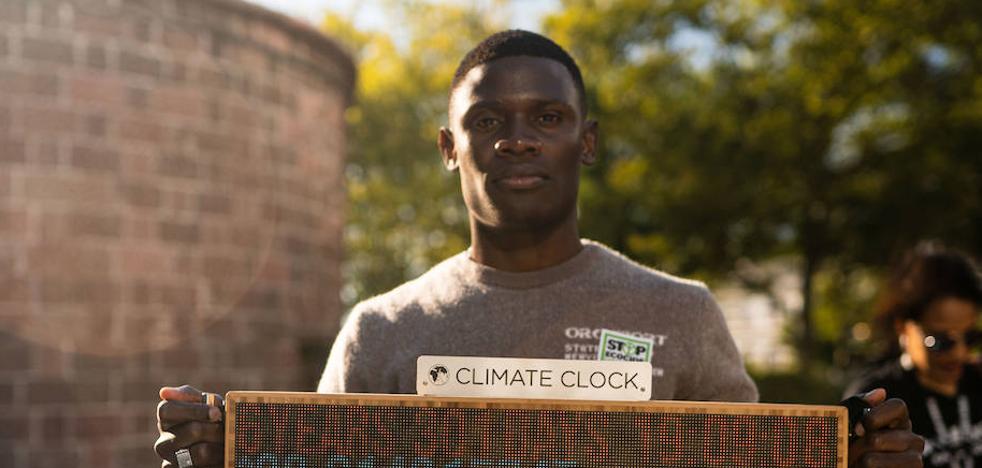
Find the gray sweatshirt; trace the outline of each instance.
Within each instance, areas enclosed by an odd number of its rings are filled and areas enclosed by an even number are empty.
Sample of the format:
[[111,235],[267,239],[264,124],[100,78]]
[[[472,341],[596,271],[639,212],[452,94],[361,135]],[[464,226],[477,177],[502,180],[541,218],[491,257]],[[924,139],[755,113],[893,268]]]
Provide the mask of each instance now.
[[601,328],[652,339],[652,399],[666,400],[756,401],[758,396],[717,305],[704,284],[674,277],[638,264],[599,243],[584,241],[584,250],[562,264],[534,272],[513,273],[496,270],[470,260],[466,251],[442,262],[417,279],[356,305],[336,339],[317,391],[324,393],[415,393],[416,358],[420,355],[438,355],[575,359],[596,359]]

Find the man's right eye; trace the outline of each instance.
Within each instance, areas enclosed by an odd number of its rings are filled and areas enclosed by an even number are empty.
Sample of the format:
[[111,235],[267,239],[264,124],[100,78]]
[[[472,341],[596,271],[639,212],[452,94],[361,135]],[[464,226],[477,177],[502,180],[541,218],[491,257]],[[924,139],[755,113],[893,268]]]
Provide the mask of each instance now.
[[474,127],[480,130],[488,130],[493,128],[499,123],[498,119],[491,117],[482,117],[484,118],[479,118],[474,121],[473,124]]

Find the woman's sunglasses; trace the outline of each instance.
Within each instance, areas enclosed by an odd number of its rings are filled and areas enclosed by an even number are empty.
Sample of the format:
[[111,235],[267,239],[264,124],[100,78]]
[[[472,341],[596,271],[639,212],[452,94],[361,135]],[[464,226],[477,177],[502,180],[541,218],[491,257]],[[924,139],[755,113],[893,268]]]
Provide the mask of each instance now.
[[960,340],[966,347],[970,349],[978,348],[982,341],[982,331],[978,330],[968,330],[963,336],[958,337],[942,332],[933,333],[925,330],[923,342],[924,346],[931,352],[945,352],[954,348]]

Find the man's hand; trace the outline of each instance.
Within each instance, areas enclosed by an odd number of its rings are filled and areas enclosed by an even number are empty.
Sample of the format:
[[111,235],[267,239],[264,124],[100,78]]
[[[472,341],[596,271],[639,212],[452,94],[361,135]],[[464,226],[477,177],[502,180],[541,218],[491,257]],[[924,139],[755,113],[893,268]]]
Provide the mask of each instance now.
[[[224,463],[224,420],[220,407],[207,405],[203,400],[203,393],[192,387],[185,385],[180,387],[163,387],[160,391],[161,400],[157,409],[158,428],[160,436],[155,444],[155,450],[162,460],[162,468],[178,468],[178,464],[175,452],[184,448],[188,448],[194,468],[222,467]],[[219,406],[222,402],[221,396],[216,396]]]
[[863,398],[872,408],[862,419],[854,430],[860,437],[849,445],[849,467],[877,467],[922,468],[922,453],[924,446],[924,440],[911,432],[911,424],[906,405],[902,400],[896,398],[887,400],[884,389],[877,389],[866,394]]

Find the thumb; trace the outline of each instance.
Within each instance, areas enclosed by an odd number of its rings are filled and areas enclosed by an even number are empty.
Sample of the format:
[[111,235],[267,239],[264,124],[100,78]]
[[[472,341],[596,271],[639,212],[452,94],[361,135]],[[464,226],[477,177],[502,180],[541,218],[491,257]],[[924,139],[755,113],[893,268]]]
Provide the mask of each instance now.
[[192,402],[199,403],[202,399],[202,392],[188,385],[183,385],[179,387],[162,387],[159,392],[160,397],[162,400]]
[[[886,391],[882,388],[877,388],[861,396],[862,398],[871,408],[883,403],[886,399]],[[857,422],[853,430],[856,435],[861,437],[865,435],[867,431],[862,419]]]
[[872,408],[882,403],[886,400],[886,393],[885,389],[881,388],[877,388],[863,395],[863,400],[867,402]]

